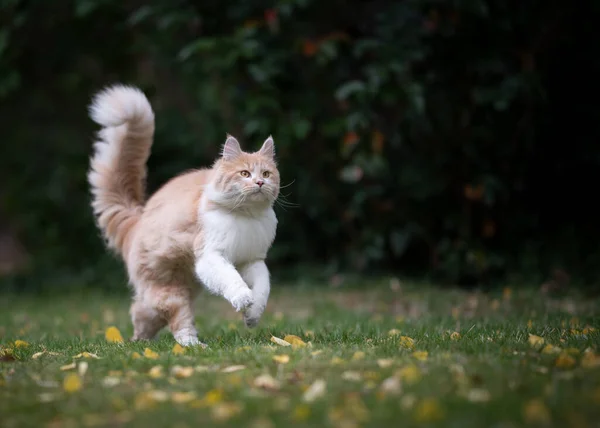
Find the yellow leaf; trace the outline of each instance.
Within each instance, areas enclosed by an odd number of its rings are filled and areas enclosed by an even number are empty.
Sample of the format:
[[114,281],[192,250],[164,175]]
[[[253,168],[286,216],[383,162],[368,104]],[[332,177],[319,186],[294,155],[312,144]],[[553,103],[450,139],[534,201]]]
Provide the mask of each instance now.
[[63,384],[63,388],[66,392],[71,393],[75,392],[81,389],[82,387],[82,383],[80,378],[77,374],[73,373],[67,375],[64,379]]
[[541,353],[542,352],[544,354],[557,354],[561,352],[561,348],[553,345],[551,344],[546,344],[542,349]]
[[223,399],[223,394],[221,390],[218,389],[214,389],[209,391],[205,394],[204,399],[207,403],[209,405],[213,405],[222,401]]
[[440,405],[435,398],[427,398],[419,402],[415,410],[415,419],[419,422],[432,422],[442,420],[444,413]]
[[167,393],[163,391],[157,390],[151,390],[140,393],[136,396],[135,403],[135,407],[141,410],[153,407],[159,402],[165,402],[169,397]]
[[397,376],[393,376],[384,380],[380,386],[380,390],[385,394],[399,394],[402,390],[402,385],[400,380]]
[[71,370],[76,368],[76,364],[77,363],[73,362],[70,364],[64,365],[60,367],[60,370],[63,371]]
[[416,382],[420,379],[421,375],[420,376],[420,371],[416,365],[412,364],[404,367],[396,372],[396,375],[402,380],[410,384]]
[[177,342],[172,349],[172,353],[176,355],[184,354],[186,349],[179,344]]
[[456,341],[460,339],[461,337],[460,333],[459,333],[455,331],[451,333],[450,338],[452,340]]
[[195,393],[192,391],[188,392],[176,392],[172,393],[171,397],[171,401],[178,404],[187,403],[195,399],[196,397]]
[[316,351],[311,352],[311,356],[313,356],[313,357],[318,355],[322,353],[324,351],[320,350],[316,350]]
[[29,343],[25,341],[21,340],[15,340],[14,345],[15,348],[24,348],[29,346]]
[[121,381],[118,377],[110,376],[106,376],[102,381],[103,386],[108,387],[112,387],[118,385]]
[[243,370],[247,367],[243,365],[234,365],[225,368],[220,371],[223,373],[230,373],[238,371]]
[[171,368],[171,373],[174,377],[179,379],[184,378],[189,378],[194,372],[194,368],[192,367],[184,367],[177,365],[176,365]]
[[344,363],[345,362],[342,358],[338,357],[333,357],[331,360],[331,364],[334,365],[340,365]]
[[582,331],[583,334],[588,335],[597,330],[593,327],[586,326]]
[[400,330],[394,328],[394,329],[389,330],[388,333],[389,336],[396,336],[401,334]]
[[83,361],[78,364],[78,374],[82,377],[84,376],[88,369],[88,363],[85,361]]
[[106,329],[105,333],[105,337],[108,342],[119,343],[123,343],[124,341],[122,336],[119,330],[114,326],[111,326]]
[[365,358],[365,353],[362,351],[357,351],[353,354],[352,359],[352,360],[356,361],[361,360]]
[[362,378],[361,373],[356,371],[344,371],[341,376],[343,380],[344,380],[356,382],[360,381]]
[[99,357],[95,354],[87,352],[82,352],[84,353],[77,354],[76,356],[72,357],[76,359],[81,358],[87,358],[100,359],[100,357]]
[[527,328],[530,329],[532,329],[533,325],[533,324],[532,320],[528,320],[527,324]]
[[293,412],[293,419],[298,422],[304,421],[305,420],[310,416],[311,412],[310,407],[306,405],[299,405],[297,406],[296,406]]
[[548,409],[542,400],[538,399],[534,399],[525,404],[523,411],[523,415],[526,422],[532,424],[549,424],[551,420],[551,416]]
[[568,354],[564,352],[563,352],[556,358],[555,362],[555,366],[558,368],[565,369],[569,369],[575,366],[576,362],[576,361],[573,357]]
[[306,343],[299,337],[294,335],[286,335],[283,340],[291,344],[293,348],[300,347],[305,347]]
[[387,368],[391,366],[394,362],[394,360],[392,359],[378,359],[377,362],[378,366],[382,368]]
[[593,350],[589,349],[585,351],[581,360],[581,366],[584,368],[591,368],[600,367],[600,356],[595,354]]
[[236,349],[236,352],[242,352],[251,351],[252,349],[252,347],[248,346],[243,346]]
[[303,400],[307,402],[311,402],[321,397],[325,394],[326,390],[326,382],[322,379],[316,379],[310,386],[303,394]]
[[410,349],[414,349],[414,339],[411,338],[407,336],[401,336],[400,339],[400,345],[405,348]]
[[567,348],[563,351],[570,355],[579,355],[581,353],[579,349],[575,348]]
[[426,351],[416,351],[411,355],[415,358],[420,361],[426,361],[428,357],[428,352]]
[[273,391],[279,390],[280,386],[279,380],[278,381],[268,374],[263,374],[254,379],[253,383],[255,387]]
[[148,371],[148,375],[152,378],[154,378],[154,379],[163,377],[163,367],[158,365],[153,367]]
[[315,334],[314,331],[310,330],[308,330],[304,332],[304,335],[307,337],[314,338]]
[[132,354],[132,358],[134,359],[138,359],[142,357],[141,356],[138,352],[133,352]]
[[237,403],[221,403],[213,407],[211,414],[213,419],[220,422],[226,421],[240,413],[242,410],[242,406]]
[[275,343],[281,346],[290,346],[292,345],[288,342],[282,339],[272,336],[270,340],[271,340],[271,342]]
[[287,355],[283,354],[285,355],[277,355],[273,356],[273,360],[277,363],[282,364],[287,364],[290,360],[290,359],[289,355]]
[[544,344],[545,340],[541,337],[536,335],[530,334],[529,335],[528,342],[531,347],[538,348],[542,346]]
[[160,355],[149,348],[145,348],[144,353],[144,357],[151,359],[158,359]]
[[46,351],[42,351],[40,352],[35,353],[32,355],[32,359],[37,359],[42,356],[42,355],[46,353]]

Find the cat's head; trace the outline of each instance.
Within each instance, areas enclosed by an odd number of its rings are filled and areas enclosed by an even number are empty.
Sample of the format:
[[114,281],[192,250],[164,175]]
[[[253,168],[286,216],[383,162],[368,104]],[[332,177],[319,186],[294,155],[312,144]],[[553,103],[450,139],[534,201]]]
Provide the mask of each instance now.
[[230,209],[245,208],[258,208],[271,206],[279,195],[280,177],[275,160],[275,151],[274,142],[271,136],[266,139],[259,151],[252,153],[242,151],[239,143],[234,137],[228,136],[222,150],[221,156],[215,163],[213,167],[214,173],[209,197],[211,201]]

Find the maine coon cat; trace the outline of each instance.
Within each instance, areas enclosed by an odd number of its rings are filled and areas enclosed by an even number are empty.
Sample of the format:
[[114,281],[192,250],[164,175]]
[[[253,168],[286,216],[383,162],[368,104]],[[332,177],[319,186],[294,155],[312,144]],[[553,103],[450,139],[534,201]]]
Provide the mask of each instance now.
[[183,346],[201,345],[194,323],[193,304],[202,286],[229,301],[236,311],[242,311],[247,327],[256,325],[266,306],[270,290],[270,279],[265,259],[276,234],[277,220],[272,206],[279,194],[280,178],[274,157],[275,153],[273,138],[267,138],[258,152],[243,152],[236,138],[228,136],[223,146],[221,155],[211,167],[184,173],[170,180],[147,200],[145,196],[146,162],[150,154],[154,131],[154,113],[146,96],[138,88],[116,85],[104,89],[95,96],[90,107],[91,118],[102,126],[90,164],[88,179],[91,186],[93,210],[108,247],[120,254],[125,263],[134,293],[130,313],[134,328],[133,340],[151,339],[167,324],[176,341]]

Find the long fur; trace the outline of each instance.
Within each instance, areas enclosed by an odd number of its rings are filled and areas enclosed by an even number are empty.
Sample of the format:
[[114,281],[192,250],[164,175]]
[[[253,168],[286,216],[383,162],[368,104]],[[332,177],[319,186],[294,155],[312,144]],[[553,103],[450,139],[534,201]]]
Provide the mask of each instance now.
[[199,291],[199,285],[229,301],[236,310],[243,311],[247,326],[255,326],[266,306],[270,288],[269,272],[265,264],[267,253],[275,237],[277,221],[272,207],[279,194],[280,179],[276,164],[273,138],[267,138],[257,153],[244,152],[235,138],[228,135],[220,156],[211,167],[189,172],[173,178],[146,201],[145,194],[146,162],[150,154],[154,131],[154,113],[145,95],[138,88],[116,85],[105,89],[95,96],[90,107],[91,118],[102,126],[90,164],[89,181],[92,193],[92,208],[109,247],[121,255],[125,263],[134,292],[131,315],[134,326],[134,340],[150,339],[167,324],[176,339],[182,345],[201,345],[194,325],[193,302]]

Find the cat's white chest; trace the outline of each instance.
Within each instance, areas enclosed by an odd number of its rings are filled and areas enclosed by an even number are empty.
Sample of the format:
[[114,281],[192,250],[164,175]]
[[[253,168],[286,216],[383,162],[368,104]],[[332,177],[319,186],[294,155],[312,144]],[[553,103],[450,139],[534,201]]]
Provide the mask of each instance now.
[[217,251],[233,264],[242,264],[253,260],[264,259],[275,237],[277,220],[271,208],[255,216],[238,215],[221,211],[211,211],[202,215],[204,236],[204,245],[205,251]]

